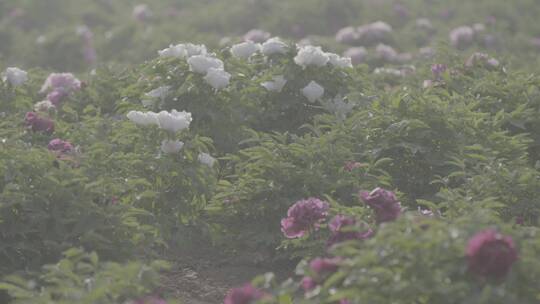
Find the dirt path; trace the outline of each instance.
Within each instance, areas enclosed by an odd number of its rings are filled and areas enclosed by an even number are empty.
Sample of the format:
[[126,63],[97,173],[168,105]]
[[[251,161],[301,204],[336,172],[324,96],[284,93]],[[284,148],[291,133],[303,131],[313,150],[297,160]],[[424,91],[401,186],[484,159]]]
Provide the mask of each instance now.
[[175,298],[181,300],[183,304],[221,304],[226,293],[230,288],[239,286],[249,281],[258,275],[268,272],[274,272],[279,279],[283,279],[292,276],[294,268],[296,264],[292,262],[270,263],[256,259],[252,256],[225,256],[215,252],[200,252],[185,254],[178,258],[170,259],[173,263],[173,268],[164,275],[163,282],[164,290],[171,298]]

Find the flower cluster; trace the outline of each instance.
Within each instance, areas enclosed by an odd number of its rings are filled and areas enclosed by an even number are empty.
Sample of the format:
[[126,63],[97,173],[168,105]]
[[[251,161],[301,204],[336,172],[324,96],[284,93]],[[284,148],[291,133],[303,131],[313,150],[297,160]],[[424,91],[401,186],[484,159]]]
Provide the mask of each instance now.
[[206,46],[188,43],[184,44],[170,45],[168,48],[158,51],[160,57],[187,58],[198,55],[206,55],[207,51]]
[[[206,47],[203,45],[197,45],[187,43],[189,44],[182,44],[172,45],[165,49],[158,51],[159,57],[170,57],[186,59],[191,71],[196,73],[205,75],[204,80],[215,89],[218,90],[225,88],[229,83],[231,75],[225,71],[223,61],[214,57],[208,53]],[[236,51],[238,55],[245,55],[245,51],[242,47]]]
[[63,99],[73,92],[81,89],[82,84],[73,74],[69,73],[53,73],[48,76],[40,91],[42,93],[48,93],[47,98],[53,105],[58,106]]
[[307,199],[298,201],[288,209],[287,218],[282,219],[281,224],[281,230],[287,238],[296,238],[304,236],[309,231],[318,229],[321,222],[327,217],[329,206],[327,202],[314,198],[309,198]]
[[359,195],[362,200],[372,209],[374,210],[377,223],[381,223],[396,220],[402,211],[401,208],[401,203],[397,199],[394,193],[390,191],[386,190],[382,188],[377,188],[370,192],[365,191],[361,191]]
[[183,111],[179,112],[173,109],[172,112],[162,111],[158,113],[152,112],[130,111],[127,115],[128,119],[138,125],[145,126],[152,125],[156,125],[160,128],[173,133],[183,130],[188,128],[192,120],[191,113]]

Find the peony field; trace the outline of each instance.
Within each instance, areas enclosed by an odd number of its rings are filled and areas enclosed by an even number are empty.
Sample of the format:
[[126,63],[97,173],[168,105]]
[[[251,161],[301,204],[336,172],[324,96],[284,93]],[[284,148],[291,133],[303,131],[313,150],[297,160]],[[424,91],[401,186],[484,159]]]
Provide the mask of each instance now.
[[540,304],[540,13],[539,0],[0,0],[0,304]]

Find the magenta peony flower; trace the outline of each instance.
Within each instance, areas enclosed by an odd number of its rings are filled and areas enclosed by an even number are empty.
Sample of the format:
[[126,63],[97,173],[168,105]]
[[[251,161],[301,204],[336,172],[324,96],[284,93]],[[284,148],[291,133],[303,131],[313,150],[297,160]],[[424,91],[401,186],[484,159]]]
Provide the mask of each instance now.
[[363,240],[368,238],[373,235],[373,230],[369,229],[365,231],[361,232],[355,230],[357,222],[354,218],[342,215],[337,215],[330,221],[329,226],[330,232],[331,230],[331,235],[327,242],[328,247],[338,243],[350,240]]
[[502,235],[493,229],[488,229],[478,233],[469,240],[466,252],[468,258],[470,271],[479,275],[500,278],[504,277],[509,271],[513,263],[517,260],[518,256],[514,243],[511,237]]
[[281,229],[287,238],[295,238],[302,237],[308,231],[313,229],[317,230],[321,221],[323,221],[326,217],[329,204],[316,198],[310,198],[298,201],[288,209],[287,218],[282,219],[281,224]]
[[54,132],[54,123],[51,119],[43,117],[40,117],[37,113],[33,112],[27,112],[25,116],[25,124],[26,126],[31,128],[33,132],[43,132],[50,133]]
[[377,188],[370,192],[364,191],[360,192],[360,197],[368,206],[374,210],[377,222],[379,223],[391,221],[395,220],[401,213],[401,203],[397,199],[394,193],[390,191],[381,188]]
[[316,258],[312,260],[309,264],[310,269],[318,276],[322,276],[335,272],[339,268],[339,264],[342,260],[342,259],[338,257],[333,257],[335,258]]
[[248,304],[260,299],[264,296],[264,293],[250,284],[248,283],[241,287],[232,289],[229,291],[224,301],[224,304]]

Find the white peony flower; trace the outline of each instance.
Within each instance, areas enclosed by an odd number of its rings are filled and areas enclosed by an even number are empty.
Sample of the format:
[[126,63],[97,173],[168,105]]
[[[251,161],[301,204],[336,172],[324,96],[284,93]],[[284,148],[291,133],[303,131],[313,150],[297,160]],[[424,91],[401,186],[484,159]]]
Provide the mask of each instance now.
[[190,57],[187,61],[190,67],[191,71],[202,74],[206,74],[210,68],[219,69],[224,69],[224,63],[219,59],[205,55],[197,55]]
[[337,117],[341,119],[345,119],[348,113],[350,113],[353,108],[354,108],[355,104],[350,102],[349,103],[345,102],[344,98],[338,95],[331,101],[327,102],[323,104],[324,108],[330,112],[334,113]]
[[206,165],[211,168],[215,163],[217,160],[207,153],[200,153],[198,156],[198,161],[202,164]]
[[44,101],[37,102],[34,106],[34,110],[37,112],[47,112],[52,109],[54,109],[56,108],[52,102],[48,100],[42,100]]
[[321,50],[321,47],[309,46],[305,46],[300,48],[297,55],[294,58],[295,63],[305,68],[306,67],[311,65],[320,67],[325,65],[329,62],[329,58],[327,54]]
[[302,94],[312,103],[319,99],[323,96],[325,91],[324,88],[314,81],[311,81],[307,86],[302,89]]
[[128,119],[135,123],[135,124],[143,126],[146,126],[158,123],[157,118],[157,113],[152,112],[130,111],[127,115]]
[[331,65],[338,68],[352,68],[352,61],[350,57],[342,57],[336,54],[332,53],[327,53],[328,58]]
[[206,46],[202,44],[200,45],[193,44],[191,43],[186,43],[188,44],[183,44],[183,46],[187,52],[188,57],[190,57],[198,55],[205,55],[207,54],[207,50]]
[[265,42],[262,45],[262,53],[267,56],[269,56],[275,54],[286,54],[289,47],[285,42],[281,41],[278,37],[274,37],[274,38],[269,39]]
[[185,44],[171,45],[169,47],[157,52],[162,57],[186,58],[197,55],[206,55],[207,51],[206,46],[202,45],[197,45],[189,43]]
[[186,129],[188,128],[192,120],[191,113],[183,111],[179,112],[175,110],[170,111],[172,112],[162,111],[157,114],[157,121],[160,128],[171,132],[175,132]]
[[264,83],[260,84],[269,91],[280,92],[281,92],[283,88],[287,82],[283,75],[279,75],[272,78],[273,81],[262,82]]
[[184,145],[185,144],[181,141],[177,140],[163,140],[161,144],[161,151],[166,154],[173,154],[177,153],[181,150]]
[[183,46],[184,45],[179,45],[173,46],[175,45],[170,45],[169,47],[162,50],[158,51],[159,57],[163,57],[186,58],[188,56],[187,51]]
[[148,92],[144,94],[146,98],[145,98],[141,100],[141,102],[144,106],[149,107],[154,105],[157,98],[162,100],[166,98],[169,94],[170,92],[171,86],[162,86]]
[[8,67],[3,74],[2,78],[4,82],[8,82],[9,83],[13,86],[19,86],[25,83],[28,79],[28,77],[27,72],[16,67]]
[[261,45],[253,42],[252,41],[249,41],[237,44],[236,44],[231,47],[231,54],[235,57],[243,59],[247,59],[248,58],[261,49]]
[[218,90],[227,87],[230,81],[231,74],[230,74],[225,71],[221,69],[210,68],[207,74],[204,78],[205,81],[215,89]]

